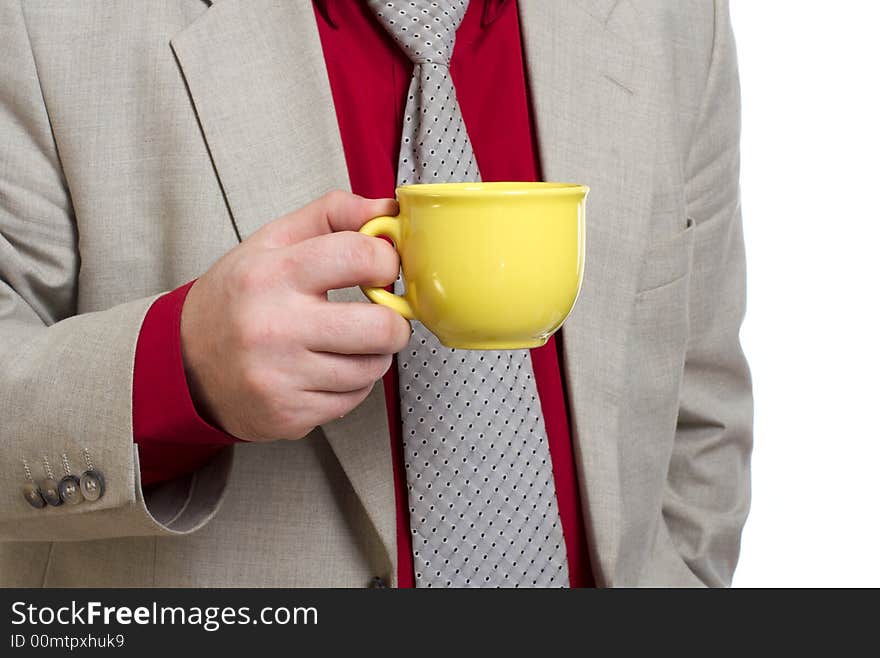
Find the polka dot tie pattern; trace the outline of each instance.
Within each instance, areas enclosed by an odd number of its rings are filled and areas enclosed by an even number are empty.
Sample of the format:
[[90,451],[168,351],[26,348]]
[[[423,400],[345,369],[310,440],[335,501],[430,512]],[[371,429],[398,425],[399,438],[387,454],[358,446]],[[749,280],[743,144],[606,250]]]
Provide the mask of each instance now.
[[378,19],[415,65],[406,103],[398,168],[398,184],[479,181],[480,174],[458,104],[449,70],[449,63],[454,46],[456,31],[468,6],[468,0],[448,0],[444,2],[409,1],[403,2],[371,0],[370,4]]
[[[409,347],[397,356],[403,424],[404,452],[416,586],[423,587],[568,587],[567,558],[557,504],[546,432],[528,351],[476,351],[447,349],[417,321]],[[480,174],[455,94],[448,68],[457,31],[469,0],[423,1],[368,0],[378,19],[415,64],[404,116],[397,183],[480,181]]]

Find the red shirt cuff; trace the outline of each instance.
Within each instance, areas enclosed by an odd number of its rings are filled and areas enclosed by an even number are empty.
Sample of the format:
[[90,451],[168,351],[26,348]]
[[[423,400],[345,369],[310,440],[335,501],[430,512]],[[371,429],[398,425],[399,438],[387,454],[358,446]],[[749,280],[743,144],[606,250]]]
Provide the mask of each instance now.
[[180,321],[183,304],[194,281],[190,282],[158,298],[147,312],[139,335],[135,356],[133,387],[133,435],[139,449],[142,486],[148,486],[192,472],[206,463],[225,446],[238,442],[237,438],[208,423],[198,413],[191,397],[184,370],[180,337]]

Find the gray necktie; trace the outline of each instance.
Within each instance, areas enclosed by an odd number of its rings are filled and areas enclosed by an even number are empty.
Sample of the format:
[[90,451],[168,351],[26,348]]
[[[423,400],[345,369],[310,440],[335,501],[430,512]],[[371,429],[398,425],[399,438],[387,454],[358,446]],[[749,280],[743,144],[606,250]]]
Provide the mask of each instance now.
[[[404,450],[416,583],[417,587],[538,586],[568,586],[567,559],[557,504],[546,433],[528,351],[487,352],[447,349],[417,321],[410,346],[398,355]],[[398,184],[479,181],[480,174],[455,95],[448,67],[458,29],[469,0],[368,0],[380,22],[415,64],[405,111],[398,168]]]

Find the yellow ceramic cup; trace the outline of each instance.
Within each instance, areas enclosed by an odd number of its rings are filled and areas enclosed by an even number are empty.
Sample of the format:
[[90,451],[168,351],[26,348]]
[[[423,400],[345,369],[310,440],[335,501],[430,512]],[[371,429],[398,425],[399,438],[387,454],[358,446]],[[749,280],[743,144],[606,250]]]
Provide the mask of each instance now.
[[583,275],[585,246],[585,199],[589,189],[581,185],[553,183],[509,182],[501,183],[412,184],[397,189],[400,211],[397,217],[383,216],[368,221],[360,230],[363,234],[390,237],[400,255],[405,292],[401,297],[380,288],[361,288],[370,300],[392,308],[406,318],[419,320],[448,347],[480,350],[532,348],[543,345],[562,324],[576,301]]

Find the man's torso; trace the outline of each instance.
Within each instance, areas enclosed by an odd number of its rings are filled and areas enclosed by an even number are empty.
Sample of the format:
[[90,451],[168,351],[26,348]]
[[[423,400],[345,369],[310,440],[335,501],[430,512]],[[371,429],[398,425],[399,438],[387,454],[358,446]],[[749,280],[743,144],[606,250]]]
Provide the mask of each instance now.
[[[349,183],[310,1],[270,3],[223,0],[208,8],[197,0],[169,0],[155,3],[25,3],[25,16],[39,78],[76,220],[76,236],[55,236],[78,249],[76,307],[59,312],[87,313],[175,287],[203,272],[214,260],[261,225],[335,187],[347,188]],[[686,566],[678,563],[661,519],[660,504],[676,423],[678,392],[687,339],[687,290],[693,235],[686,218],[681,162],[698,110],[713,35],[687,33],[686,13],[705,14],[699,3],[611,3],[600,0],[582,4],[521,2],[520,12],[544,178],[589,183],[586,276],[580,299],[566,327],[563,351],[588,530],[602,582],[638,584],[652,563],[663,563],[670,581],[687,582]],[[0,575],[5,583],[59,586],[221,586],[366,585],[376,574],[393,580],[393,505],[382,392],[379,386],[356,416],[291,444],[239,446],[222,509],[204,529],[189,535],[80,542],[0,545]]]

